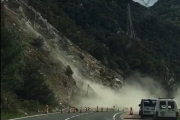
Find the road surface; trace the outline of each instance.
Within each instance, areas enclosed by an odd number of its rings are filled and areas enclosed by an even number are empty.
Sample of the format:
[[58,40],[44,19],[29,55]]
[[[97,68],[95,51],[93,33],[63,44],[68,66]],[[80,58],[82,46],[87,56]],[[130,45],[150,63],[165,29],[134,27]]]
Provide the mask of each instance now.
[[84,112],[86,113],[60,113],[52,114],[44,115],[29,117],[21,118],[13,119],[9,119],[12,120],[123,120],[120,117],[120,115],[123,113],[119,112],[86,112],[88,113]]

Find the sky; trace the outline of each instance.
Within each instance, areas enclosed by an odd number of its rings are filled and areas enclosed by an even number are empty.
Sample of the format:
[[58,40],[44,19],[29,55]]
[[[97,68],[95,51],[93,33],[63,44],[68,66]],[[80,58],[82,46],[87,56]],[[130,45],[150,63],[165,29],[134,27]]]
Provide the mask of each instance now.
[[[149,6],[151,6],[158,1],[156,0],[150,0]],[[143,5],[144,5],[142,1],[143,0],[134,0],[132,1],[138,2]],[[146,2],[149,0],[144,0]]]

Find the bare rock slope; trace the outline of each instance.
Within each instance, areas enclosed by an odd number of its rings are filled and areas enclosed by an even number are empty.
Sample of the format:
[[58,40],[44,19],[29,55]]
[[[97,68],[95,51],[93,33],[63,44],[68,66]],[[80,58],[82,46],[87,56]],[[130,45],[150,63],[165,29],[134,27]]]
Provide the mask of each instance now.
[[[37,11],[27,4],[25,0],[15,0],[11,1],[5,1],[4,4],[6,11],[7,16],[8,14],[8,23],[17,26],[20,33],[26,35],[27,37],[26,41],[29,47],[27,53],[29,60],[33,59],[37,59],[42,64],[42,68],[38,71],[44,75],[46,82],[54,92],[58,100],[65,105],[69,103],[72,98],[73,94],[79,94],[84,95],[86,94],[87,84],[94,82],[117,89],[121,87],[123,83],[123,78],[118,74],[112,70],[107,68],[89,54],[82,50],[77,46],[75,45],[59,31],[58,31],[45,19]],[[69,77],[65,74],[66,68],[69,64],[73,72],[72,77]]]

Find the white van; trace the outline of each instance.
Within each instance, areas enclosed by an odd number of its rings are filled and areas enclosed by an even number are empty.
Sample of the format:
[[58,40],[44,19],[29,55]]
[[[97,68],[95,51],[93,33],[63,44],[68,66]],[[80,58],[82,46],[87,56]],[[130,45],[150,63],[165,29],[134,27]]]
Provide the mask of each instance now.
[[156,120],[161,120],[159,119],[168,120],[177,120],[178,118],[178,110],[177,105],[175,100],[173,99],[159,98],[156,103],[155,112],[153,116],[153,119]]
[[142,99],[140,104],[139,105],[140,109],[139,110],[139,114],[141,117],[142,120],[144,117],[152,117],[154,115],[156,103],[157,100],[155,99]]

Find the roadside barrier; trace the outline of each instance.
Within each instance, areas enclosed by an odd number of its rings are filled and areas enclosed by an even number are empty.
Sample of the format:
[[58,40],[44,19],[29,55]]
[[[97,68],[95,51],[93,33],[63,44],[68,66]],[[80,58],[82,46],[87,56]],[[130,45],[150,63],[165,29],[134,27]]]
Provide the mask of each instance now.
[[[65,109],[60,109],[59,111],[61,114],[66,113],[77,113],[92,112],[129,112],[129,109],[128,111],[124,111],[128,108],[122,108],[117,106],[115,107],[116,106],[109,107],[105,107],[103,106],[99,107],[98,105],[95,107],[90,107],[92,108],[88,107],[77,107],[73,106],[75,107],[70,107],[69,109],[69,107]],[[130,113],[128,114],[132,115],[133,113],[133,111],[131,107],[130,109]],[[46,106],[46,113],[48,113],[48,106]]]
[[128,110],[127,106],[126,108],[125,106],[122,110],[123,112],[127,112]]

